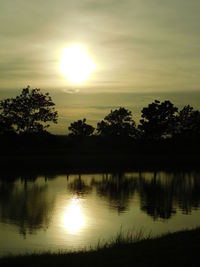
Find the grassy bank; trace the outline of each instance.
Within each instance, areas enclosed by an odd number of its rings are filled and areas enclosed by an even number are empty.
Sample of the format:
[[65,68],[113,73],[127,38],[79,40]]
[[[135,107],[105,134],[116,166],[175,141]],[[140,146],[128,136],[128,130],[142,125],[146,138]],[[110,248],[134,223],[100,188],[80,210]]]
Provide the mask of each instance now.
[[7,257],[0,259],[0,266],[49,266],[97,266],[164,266],[199,266],[200,233],[200,228],[194,230],[178,232],[173,234],[169,234],[158,238],[142,240],[137,242],[133,242],[129,239],[121,239],[117,238],[113,243],[95,249],[91,251],[71,252],[53,254],[49,253],[45,253],[40,255],[30,255]]

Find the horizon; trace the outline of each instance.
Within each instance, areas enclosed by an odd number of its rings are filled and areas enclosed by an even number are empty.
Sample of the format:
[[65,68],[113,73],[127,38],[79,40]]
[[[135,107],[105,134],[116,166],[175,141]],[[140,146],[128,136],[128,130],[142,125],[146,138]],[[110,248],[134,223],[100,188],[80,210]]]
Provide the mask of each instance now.
[[[68,128],[71,123],[80,119],[86,118],[88,123],[95,127],[99,121],[101,121],[110,111],[120,107],[124,107],[130,110],[137,125],[139,122],[142,108],[153,102],[156,98],[161,101],[169,100],[180,109],[184,106],[189,104],[196,109],[200,110],[200,91],[185,92],[185,91],[181,92],[181,98],[179,92],[116,92],[94,92],[90,93],[86,92],[69,93],[59,90],[44,90],[41,88],[42,93],[49,92],[52,99],[55,104],[55,108],[58,112],[58,124],[50,124],[48,131],[54,134],[59,134],[64,135],[68,133]],[[13,89],[8,91],[4,90],[1,95],[0,100],[19,95],[22,89]]]

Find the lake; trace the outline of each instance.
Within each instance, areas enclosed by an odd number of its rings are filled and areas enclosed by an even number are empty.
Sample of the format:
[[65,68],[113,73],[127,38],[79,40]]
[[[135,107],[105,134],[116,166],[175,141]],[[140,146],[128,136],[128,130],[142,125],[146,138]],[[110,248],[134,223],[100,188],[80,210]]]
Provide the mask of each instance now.
[[35,174],[15,176],[1,174],[0,185],[0,255],[14,254],[37,251],[55,251],[69,249],[79,249],[97,245],[97,243],[107,241],[116,236],[121,230],[134,236],[141,229],[145,235],[157,236],[164,233],[177,231],[182,229],[200,226],[200,171],[177,172],[138,172],[124,173],[90,174],[34,175]]

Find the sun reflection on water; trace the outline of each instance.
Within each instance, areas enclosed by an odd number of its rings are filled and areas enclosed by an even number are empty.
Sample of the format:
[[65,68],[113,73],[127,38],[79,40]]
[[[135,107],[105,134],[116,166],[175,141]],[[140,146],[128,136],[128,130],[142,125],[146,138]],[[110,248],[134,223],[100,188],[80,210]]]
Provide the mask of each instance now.
[[68,206],[63,216],[63,223],[64,227],[69,233],[74,234],[80,232],[85,225],[86,222],[85,217],[83,213],[81,204],[80,199],[74,198],[72,198],[72,199],[68,205]]

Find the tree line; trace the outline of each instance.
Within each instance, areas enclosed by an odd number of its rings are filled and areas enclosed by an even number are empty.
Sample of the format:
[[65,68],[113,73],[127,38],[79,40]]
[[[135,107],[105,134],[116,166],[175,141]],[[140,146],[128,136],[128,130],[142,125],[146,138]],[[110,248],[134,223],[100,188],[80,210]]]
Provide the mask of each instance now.
[[[96,128],[89,124],[85,118],[72,122],[68,128],[70,136],[83,137],[91,136],[93,135],[105,137],[118,137],[125,138],[129,137],[137,140],[141,139],[158,140],[170,138],[176,138],[197,139],[200,135],[200,111],[195,109],[189,105],[185,106],[180,110],[172,103],[169,100],[161,101],[156,100],[141,110],[141,118],[137,126],[131,112],[131,111],[123,107],[111,111],[102,121],[98,122]],[[31,89],[28,87],[23,89],[20,95],[13,98],[8,98],[0,101],[0,135],[10,134],[37,133],[45,132],[50,125],[49,123],[57,123],[58,119],[58,113],[55,109],[55,105],[49,93],[43,93],[38,89]]]

